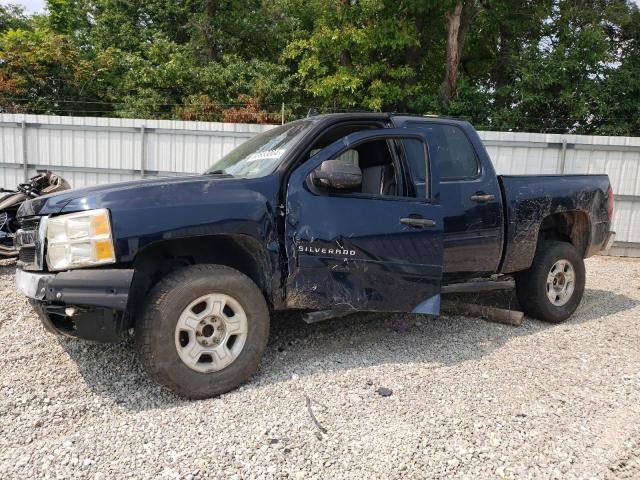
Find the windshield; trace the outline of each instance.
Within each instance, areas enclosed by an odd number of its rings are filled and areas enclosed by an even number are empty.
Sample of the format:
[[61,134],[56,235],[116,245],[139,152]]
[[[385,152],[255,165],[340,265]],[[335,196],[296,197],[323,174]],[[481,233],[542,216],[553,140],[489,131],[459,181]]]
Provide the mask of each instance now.
[[312,122],[303,120],[291,123],[269,130],[254,137],[242,144],[213,164],[205,173],[210,174],[214,173],[229,174],[233,176],[250,178],[261,177],[273,172],[286,152],[296,145],[309,128]]

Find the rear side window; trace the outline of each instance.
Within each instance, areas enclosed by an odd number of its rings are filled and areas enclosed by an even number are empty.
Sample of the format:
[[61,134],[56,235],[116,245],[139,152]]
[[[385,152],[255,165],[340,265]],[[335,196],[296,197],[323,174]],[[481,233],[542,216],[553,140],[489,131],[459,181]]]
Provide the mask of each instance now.
[[413,139],[405,139],[403,141],[404,149],[410,165],[411,174],[416,183],[426,183],[427,171],[426,161],[424,153],[424,145],[421,141]]
[[[425,130],[431,160],[438,168],[439,175],[441,180],[460,178],[472,178],[478,175],[478,164],[474,149],[463,131],[458,126],[430,123],[411,123],[407,125]],[[425,181],[426,173],[424,165],[411,165],[415,180],[420,182]],[[411,146],[405,143],[405,148],[410,150]]]

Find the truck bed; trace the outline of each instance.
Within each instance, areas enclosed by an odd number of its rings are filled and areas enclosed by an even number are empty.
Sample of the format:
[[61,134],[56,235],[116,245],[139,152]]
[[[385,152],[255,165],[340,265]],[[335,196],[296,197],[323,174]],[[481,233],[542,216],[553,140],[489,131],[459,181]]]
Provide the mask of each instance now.
[[607,175],[499,175],[498,179],[502,193],[505,223],[505,242],[500,271],[504,274],[526,269],[530,266],[535,253],[539,233],[543,220],[548,223],[550,215],[570,215],[573,221],[579,222],[587,230],[586,241],[580,250],[584,257],[592,255],[600,250],[606,241],[609,225],[607,202],[609,180]]

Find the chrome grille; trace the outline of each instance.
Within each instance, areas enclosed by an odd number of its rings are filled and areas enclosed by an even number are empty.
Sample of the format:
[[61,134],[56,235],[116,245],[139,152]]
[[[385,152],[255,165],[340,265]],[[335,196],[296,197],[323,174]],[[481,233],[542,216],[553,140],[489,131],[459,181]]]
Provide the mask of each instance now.
[[38,231],[42,217],[24,217],[19,220],[20,228],[15,234],[14,243],[15,247],[19,249],[18,266],[25,270],[41,270],[42,268],[38,253]]

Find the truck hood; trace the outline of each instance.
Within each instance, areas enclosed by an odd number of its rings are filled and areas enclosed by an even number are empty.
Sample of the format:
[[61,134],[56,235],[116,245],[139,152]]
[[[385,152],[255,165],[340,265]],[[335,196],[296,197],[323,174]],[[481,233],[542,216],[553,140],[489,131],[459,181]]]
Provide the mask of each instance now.
[[55,215],[102,208],[110,210],[112,233],[115,245],[117,263],[129,266],[141,249],[156,242],[201,236],[225,234],[243,235],[243,239],[251,237],[261,246],[272,245],[276,252],[278,247],[274,224],[280,181],[278,173],[266,177],[250,179],[236,178],[219,175],[207,175],[164,179],[142,180],[66,191],[25,202],[20,209],[18,216],[43,215]]
[[225,192],[243,190],[256,180],[213,175],[200,175],[169,178],[137,180],[68,190],[40,197],[23,203],[18,212],[18,216],[47,215],[66,213],[97,208],[121,208],[125,205],[130,208],[149,207],[153,205],[161,206],[163,204],[176,205],[182,202],[188,203],[202,201],[211,196],[213,189],[224,195]]

